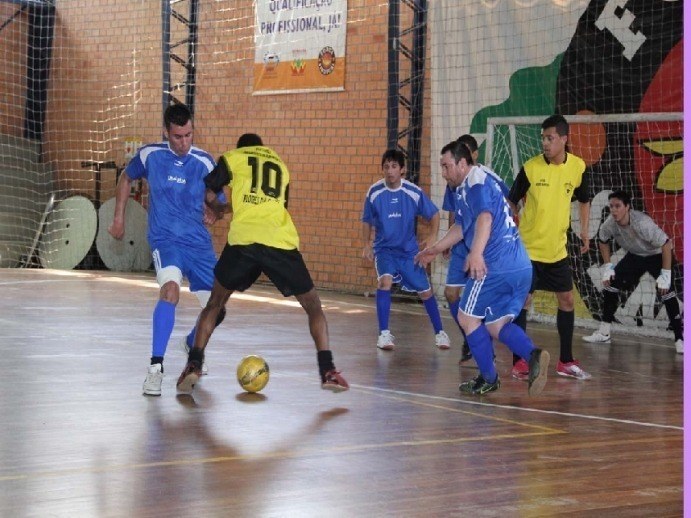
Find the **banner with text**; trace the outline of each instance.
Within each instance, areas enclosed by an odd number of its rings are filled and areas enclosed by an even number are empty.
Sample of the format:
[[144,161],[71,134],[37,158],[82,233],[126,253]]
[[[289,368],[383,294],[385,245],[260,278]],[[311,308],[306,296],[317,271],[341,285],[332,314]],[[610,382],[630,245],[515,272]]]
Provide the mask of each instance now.
[[344,90],[347,0],[258,0],[255,4],[256,13],[254,79],[254,94],[289,93],[307,91]]

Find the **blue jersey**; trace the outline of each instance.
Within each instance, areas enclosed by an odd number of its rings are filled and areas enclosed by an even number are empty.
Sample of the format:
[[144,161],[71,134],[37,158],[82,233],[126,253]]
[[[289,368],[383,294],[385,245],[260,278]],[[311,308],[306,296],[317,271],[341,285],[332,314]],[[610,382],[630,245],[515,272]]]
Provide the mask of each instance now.
[[[456,189],[452,188],[447,184],[442,204],[442,209],[451,212],[456,213]],[[451,253],[464,258],[467,256],[468,250],[463,239],[451,247]]]
[[203,223],[203,210],[206,187],[203,180],[215,167],[215,161],[209,154],[193,146],[185,157],[177,156],[169,147],[167,142],[143,146],[127,165],[125,172],[132,179],[146,178],[149,188],[148,239],[152,249],[171,243],[186,247],[213,247],[210,234]]
[[[447,184],[443,200],[442,208],[447,211],[456,213],[457,209],[457,199],[456,190]],[[507,198],[510,190],[501,177],[494,172],[483,165],[480,164],[476,165],[492,179],[496,181],[504,197]],[[465,240],[462,240],[452,247],[452,253],[461,257],[465,257],[468,253],[468,249],[465,244]],[[456,215],[453,221],[457,220]]]
[[376,232],[373,248],[375,254],[382,252],[400,256],[414,256],[419,250],[415,232],[416,217],[421,216],[429,221],[438,212],[438,208],[417,185],[407,180],[403,179],[400,187],[396,189],[388,189],[383,179],[370,186],[365,200],[362,221],[374,227]]
[[495,176],[488,174],[486,167],[474,166],[466,178],[456,191],[457,196],[455,218],[461,226],[466,244],[470,250],[475,234],[476,219],[483,212],[489,212],[492,217],[492,221],[489,239],[485,247],[483,255],[488,270],[503,271],[510,271],[530,267],[531,264],[524,246],[519,237],[518,230],[512,217],[511,210],[505,198],[505,193]]

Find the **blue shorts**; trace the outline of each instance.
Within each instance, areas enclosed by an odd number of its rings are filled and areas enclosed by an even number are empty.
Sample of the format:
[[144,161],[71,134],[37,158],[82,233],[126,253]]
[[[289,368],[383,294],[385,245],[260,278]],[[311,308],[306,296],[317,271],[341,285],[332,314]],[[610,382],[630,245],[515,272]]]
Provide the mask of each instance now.
[[172,280],[180,284],[182,278],[175,278],[175,267],[179,270],[183,276],[188,279],[191,293],[201,290],[208,291],[212,289],[214,281],[214,268],[217,261],[215,253],[211,246],[207,249],[193,248],[182,248],[177,245],[162,245],[152,249],[153,260],[160,286],[164,284],[162,281]]
[[532,281],[532,266],[523,269],[508,272],[500,271],[495,273],[489,272],[481,281],[469,278],[460,301],[459,311],[477,318],[484,319],[486,323],[491,323],[507,316],[513,318],[520,313],[530,290]]
[[464,245],[460,246],[457,245],[452,248],[447,273],[446,286],[459,287],[465,286],[468,280],[467,272],[464,269],[468,251]]
[[394,282],[400,282],[409,291],[423,292],[432,289],[425,269],[420,266],[415,264],[412,257],[402,257],[380,252],[375,257],[375,268],[377,273],[377,277],[380,278],[385,275],[390,275],[394,280]]

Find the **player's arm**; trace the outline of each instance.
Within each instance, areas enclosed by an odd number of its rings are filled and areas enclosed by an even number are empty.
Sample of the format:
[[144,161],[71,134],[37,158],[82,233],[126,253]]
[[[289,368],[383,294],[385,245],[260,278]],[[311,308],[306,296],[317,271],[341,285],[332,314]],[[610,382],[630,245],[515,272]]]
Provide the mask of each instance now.
[[218,162],[217,166],[203,179],[206,187],[205,202],[206,206],[210,208],[216,215],[220,219],[223,215],[229,208],[229,204],[223,201],[220,195],[223,191],[223,186],[230,184],[231,174],[225,160],[222,156]]
[[415,256],[414,261],[417,264],[424,266],[428,265],[434,258],[438,254],[451,247],[463,239],[463,233],[461,227],[457,224],[453,224],[442,238],[429,247],[426,248],[421,251]]
[[362,257],[363,257],[371,261],[374,259],[373,245],[375,234],[375,230],[373,226],[366,222],[363,222],[362,229],[362,235],[364,246],[363,244]]
[[124,170],[121,174],[116,187],[116,197],[114,213],[114,217],[112,222],[108,229],[109,234],[114,238],[119,240],[123,238],[125,230],[125,215],[126,205],[130,195],[132,180]]
[[487,271],[484,256],[484,251],[489,240],[491,230],[492,218],[491,212],[486,211],[482,211],[476,219],[475,228],[475,232],[466,262],[466,270],[472,279],[480,279],[486,275]]
[[582,242],[582,245],[580,249],[581,254],[586,253],[589,249],[590,242],[589,233],[589,225],[591,204],[589,195],[590,175],[587,171],[583,174],[581,183],[579,187],[575,189],[574,194],[579,203],[580,234],[579,236]]
[[507,199],[515,217],[519,214],[518,206],[519,202],[525,197],[531,185],[529,180],[525,172],[524,168],[521,168],[513,183],[511,188],[508,194]]
[[661,248],[662,254],[662,268],[660,274],[657,279],[657,287],[662,295],[666,294],[670,289],[671,285],[671,272],[673,252],[673,246],[672,242],[669,238]]
[[426,248],[427,244],[432,241],[436,239],[439,233],[440,219],[439,212],[436,212],[432,218],[428,220],[430,224],[430,230],[428,235],[426,239],[421,242],[420,244],[422,248]]

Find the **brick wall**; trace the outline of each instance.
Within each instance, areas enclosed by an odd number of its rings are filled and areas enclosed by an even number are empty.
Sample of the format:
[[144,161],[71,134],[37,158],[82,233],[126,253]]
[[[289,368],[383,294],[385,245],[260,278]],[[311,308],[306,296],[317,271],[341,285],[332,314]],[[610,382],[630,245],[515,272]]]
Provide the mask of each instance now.
[[[372,0],[349,0],[346,49],[348,60],[344,92],[331,92],[252,96],[254,7],[250,0],[229,1],[201,1],[195,115],[195,144],[216,156],[233,147],[239,135],[247,131],[257,132],[286,160],[292,175],[290,211],[301,234],[302,251],[318,287],[358,293],[372,289],[376,281],[372,264],[361,259],[361,214],[366,188],[381,177],[380,158],[386,146],[388,3]],[[146,142],[161,139],[161,21],[159,0],[61,0],[58,5],[45,146],[46,159],[53,166],[59,186],[70,192],[82,192],[94,197],[94,175],[81,167],[82,160],[124,161],[124,139],[135,136]],[[430,108],[428,100],[425,107],[420,184],[428,190],[430,182],[429,120]],[[227,220],[213,226],[214,244],[219,252],[225,241]],[[102,201],[113,196],[114,172],[104,171]],[[424,236],[428,227],[421,221],[420,234]],[[401,118],[408,113],[401,108]]]

